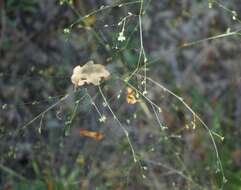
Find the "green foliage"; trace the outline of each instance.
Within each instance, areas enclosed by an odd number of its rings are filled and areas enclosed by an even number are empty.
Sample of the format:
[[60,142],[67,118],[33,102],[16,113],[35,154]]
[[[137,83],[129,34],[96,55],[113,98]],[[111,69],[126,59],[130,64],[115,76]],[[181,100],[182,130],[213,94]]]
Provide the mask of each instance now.
[[14,11],[25,12],[32,13],[36,11],[37,10],[36,5],[37,5],[37,1],[35,0],[27,1],[29,0],[24,0],[20,1],[16,0],[6,0],[5,3],[5,7],[7,12],[16,12]]

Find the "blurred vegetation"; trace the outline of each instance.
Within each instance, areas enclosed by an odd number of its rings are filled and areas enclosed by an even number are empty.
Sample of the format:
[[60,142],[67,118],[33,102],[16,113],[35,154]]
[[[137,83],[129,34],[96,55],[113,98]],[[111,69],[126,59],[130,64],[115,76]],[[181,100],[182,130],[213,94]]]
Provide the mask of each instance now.
[[[241,3],[237,0],[200,0],[190,1],[186,0],[176,1],[165,0],[161,1],[103,0],[40,0],[5,0],[0,2],[1,19],[0,26],[0,190],[62,190],[93,189],[97,190],[114,189],[120,190],[125,189],[135,190],[150,189],[206,189],[241,190],[241,66],[240,59]],[[73,68],[77,65],[84,65],[89,59],[105,66],[111,74],[110,80],[103,81],[100,86],[86,85],[75,90],[70,79]],[[82,128],[103,134],[104,138],[100,140],[79,135]],[[135,103],[128,103],[127,86],[135,90],[129,95],[139,100]],[[209,129],[205,128],[201,121],[205,122]],[[215,145],[210,137],[210,134],[214,137]],[[159,86],[150,81],[158,81]],[[137,163],[132,159],[136,155]],[[217,144],[218,158],[215,150]],[[145,73],[150,79],[145,78]]]

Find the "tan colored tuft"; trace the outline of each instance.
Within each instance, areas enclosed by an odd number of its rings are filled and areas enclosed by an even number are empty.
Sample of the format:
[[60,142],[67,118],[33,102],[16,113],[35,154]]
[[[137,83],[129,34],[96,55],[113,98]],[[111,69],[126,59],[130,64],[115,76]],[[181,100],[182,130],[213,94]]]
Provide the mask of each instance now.
[[77,87],[84,85],[85,83],[88,84],[92,84],[96,86],[100,84],[101,79],[107,79],[110,75],[109,71],[103,65],[99,64],[94,64],[94,62],[92,61],[88,61],[86,64],[81,67],[82,66],[77,66],[73,69],[73,73],[71,77],[71,80],[73,84]]

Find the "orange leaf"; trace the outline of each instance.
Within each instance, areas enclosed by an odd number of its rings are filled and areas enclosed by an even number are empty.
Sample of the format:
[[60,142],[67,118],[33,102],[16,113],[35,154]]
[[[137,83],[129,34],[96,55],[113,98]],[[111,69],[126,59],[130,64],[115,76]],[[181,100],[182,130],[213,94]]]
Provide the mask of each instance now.
[[126,100],[128,104],[134,104],[140,101],[137,99],[137,97],[136,93],[132,88],[128,87],[127,90],[127,95]]
[[92,138],[96,140],[99,140],[103,139],[104,135],[102,133],[94,131],[90,131],[85,129],[80,129],[80,135],[87,137]]

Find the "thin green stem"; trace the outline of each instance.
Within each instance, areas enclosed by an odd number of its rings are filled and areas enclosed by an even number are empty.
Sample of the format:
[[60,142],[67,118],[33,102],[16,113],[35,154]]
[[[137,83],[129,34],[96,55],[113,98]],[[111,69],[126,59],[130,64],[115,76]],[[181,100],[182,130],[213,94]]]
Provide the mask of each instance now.
[[12,169],[5,166],[1,164],[0,165],[0,170],[1,170],[11,175],[12,176],[13,176],[19,179],[20,180],[28,181],[27,180],[27,179],[21,175],[17,173],[13,170]]
[[127,130],[122,124],[113,111],[104,95],[102,90],[100,86],[98,86],[99,91],[104,101],[112,115],[114,119],[118,124],[123,131],[127,139],[131,149],[134,161],[135,162],[137,162],[136,154],[134,150],[133,146],[129,137],[129,134]]

